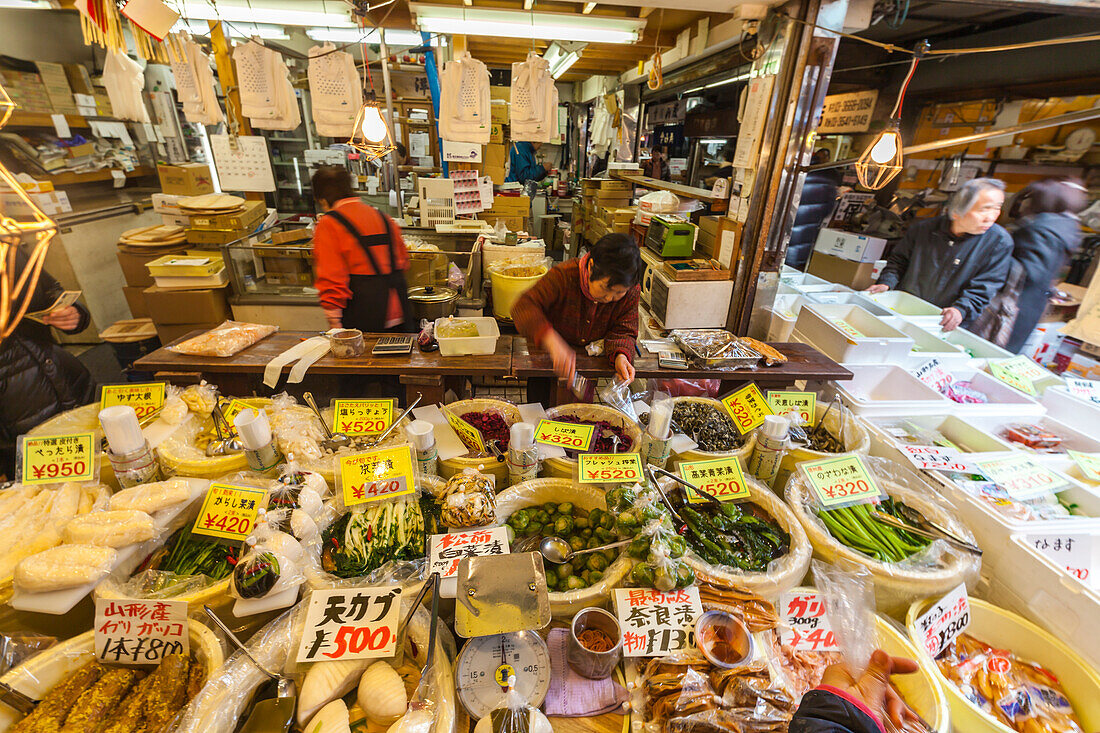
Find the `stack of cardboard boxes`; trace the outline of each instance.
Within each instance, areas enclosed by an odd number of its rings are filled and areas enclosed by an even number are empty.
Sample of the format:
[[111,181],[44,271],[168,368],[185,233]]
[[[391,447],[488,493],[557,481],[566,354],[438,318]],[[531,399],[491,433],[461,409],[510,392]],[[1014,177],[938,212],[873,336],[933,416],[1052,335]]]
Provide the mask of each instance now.
[[492,208],[483,211],[478,214],[479,218],[488,222],[495,227],[498,221],[502,221],[509,230],[514,232],[527,231],[530,212],[530,199],[526,196],[506,196],[496,195],[494,199]]
[[855,290],[864,290],[874,283],[876,268],[876,262],[882,257],[887,240],[824,227],[819,233],[807,267],[806,271],[831,282],[843,284]]
[[582,183],[582,196],[579,207],[574,205],[573,225],[581,238],[590,242],[598,241],[604,235],[614,232],[629,234],[631,223],[637,211],[631,206],[633,185],[625,181],[601,179],[585,179]]
[[45,91],[49,99],[52,111],[56,113],[77,115],[79,113],[65,68],[62,64],[56,63],[36,62]]
[[503,185],[506,176],[508,156],[507,129],[509,123],[510,87],[494,86],[490,88],[491,104],[491,132],[489,144],[485,145],[483,152],[482,175],[491,177],[494,184],[498,186]]
[[257,229],[268,214],[265,201],[249,200],[244,203],[242,210],[228,214],[190,215],[187,233],[187,240],[192,245],[214,246],[226,244],[241,239]]

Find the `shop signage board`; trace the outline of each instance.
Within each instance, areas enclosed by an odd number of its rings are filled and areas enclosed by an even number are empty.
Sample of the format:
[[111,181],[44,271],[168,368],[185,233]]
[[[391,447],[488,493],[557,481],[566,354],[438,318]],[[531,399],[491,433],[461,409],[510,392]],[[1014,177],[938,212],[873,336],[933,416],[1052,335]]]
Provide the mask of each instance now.
[[934,659],[960,634],[967,629],[970,619],[970,609],[965,583],[960,585],[936,602],[916,620],[916,628],[925,651]]
[[185,655],[189,653],[188,605],[187,601],[117,599],[97,598],[95,604],[94,643],[96,659],[113,664],[144,665],[156,665],[168,654],[180,653]]
[[337,473],[345,506],[352,506],[414,493],[415,488],[414,475],[414,461],[411,446],[399,446],[346,456],[341,456],[338,461]]
[[837,652],[841,651],[827,612],[825,596],[817,591],[790,591],[781,595],[779,607],[781,643],[795,650],[819,652]]
[[581,454],[577,457],[579,462],[578,473],[580,483],[593,483],[597,484],[610,483],[638,482],[644,479],[642,464],[638,453],[625,453],[623,454]]
[[310,596],[304,627],[296,657],[297,663],[305,662],[387,658],[395,656],[401,601],[401,589],[398,585],[329,590],[314,590]]
[[97,444],[93,431],[71,434],[48,436],[21,436],[19,440],[19,481],[25,485],[42,485],[74,481],[89,481],[94,479],[98,469]]
[[879,90],[865,90],[851,93],[829,95],[825,97],[821,123],[817,129],[817,134],[856,133],[868,131],[872,121]]
[[507,531],[505,527],[495,527],[432,535],[430,541],[428,574],[439,573],[440,578],[451,578],[457,575],[459,562],[464,558],[509,554],[509,545]]
[[694,647],[694,624],[703,611],[698,591],[695,586],[684,589],[665,592],[645,588],[615,589],[615,605],[619,623],[622,630],[623,657],[659,657]]
[[[711,460],[680,463],[678,468],[681,477],[700,491],[720,501],[743,501],[752,497],[739,461],[735,456]],[[694,491],[688,490],[688,502],[694,504],[706,503],[706,499],[700,496]]]
[[355,437],[375,435],[385,431],[391,425],[393,412],[393,401],[388,399],[336,399],[333,403],[333,431]]
[[146,418],[161,409],[165,401],[166,385],[162,382],[152,382],[154,383],[105,385],[101,389],[100,409],[118,405],[125,405],[133,408],[139,420]]

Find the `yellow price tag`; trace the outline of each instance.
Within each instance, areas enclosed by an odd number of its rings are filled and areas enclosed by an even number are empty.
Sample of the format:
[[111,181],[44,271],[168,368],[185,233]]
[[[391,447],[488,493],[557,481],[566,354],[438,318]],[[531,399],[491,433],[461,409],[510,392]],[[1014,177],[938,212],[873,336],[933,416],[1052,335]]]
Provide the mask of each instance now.
[[815,421],[816,397],[815,392],[786,391],[768,391],[767,396],[767,402],[774,415],[785,415],[789,413],[797,413],[805,426],[813,427]]
[[393,412],[393,401],[388,399],[373,400],[335,399],[333,405],[333,417],[334,431],[350,436],[362,436],[375,435],[385,431],[391,425]]
[[475,428],[469,423],[451,412],[450,410],[444,409],[443,412],[451,428],[457,433],[459,437],[467,447],[480,453],[486,453],[486,448],[485,443],[480,431]]
[[[751,492],[745,480],[740,463],[736,457],[725,458],[694,462],[686,462],[679,464],[679,473],[683,479],[697,487],[699,491],[707,494],[721,501],[742,501],[751,498]],[[694,504],[706,503],[706,500],[694,491],[688,490],[688,502]]]
[[346,507],[414,493],[415,486],[413,470],[414,461],[411,446],[401,446],[393,448],[382,449],[339,458],[337,473]]
[[208,490],[191,533],[233,541],[242,541],[249,536],[255,527],[259,510],[265,507],[266,491],[258,488],[218,483],[212,483]]
[[21,482],[25,485],[40,485],[74,481],[89,481],[94,479],[96,464],[96,446],[94,432],[84,432],[65,435],[22,437]]
[[587,451],[593,437],[595,426],[583,424],[564,422],[542,419],[537,425],[535,437],[536,442],[582,452]]
[[622,454],[580,454],[578,458],[579,462],[579,483],[609,483],[638,482],[643,480],[643,469],[639,454],[635,453],[626,453]]
[[152,383],[109,385],[103,386],[101,394],[100,409],[118,405],[124,405],[133,407],[138,419],[141,420],[160,410],[164,403],[166,394],[166,385],[160,381]]
[[722,400],[723,404],[734,420],[735,425],[742,435],[747,433],[763,424],[765,417],[773,413],[767,401],[755,383],[751,383],[739,389]]
[[851,505],[868,503],[887,498],[868,471],[859,456],[848,454],[822,460],[798,463],[798,468],[802,470],[822,506],[829,510]]
[[222,412],[233,436],[238,435],[234,424],[235,417],[243,411],[247,409],[256,409],[254,406],[240,399],[232,399],[229,403],[222,408]]
[[1002,362],[989,362],[989,369],[992,376],[1013,388],[1032,396],[1039,396],[1033,382],[1033,378],[1028,375],[1028,370],[1019,370],[1019,363],[1015,359]]
[[1086,453],[1070,450],[1069,449],[1068,454],[1075,462],[1087,480],[1100,482],[1100,453]]

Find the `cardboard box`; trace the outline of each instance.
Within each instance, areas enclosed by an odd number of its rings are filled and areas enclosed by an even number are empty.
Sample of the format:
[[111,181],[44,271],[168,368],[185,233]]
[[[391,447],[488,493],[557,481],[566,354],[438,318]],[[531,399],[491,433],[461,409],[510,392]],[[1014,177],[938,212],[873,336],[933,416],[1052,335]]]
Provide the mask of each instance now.
[[155,286],[143,289],[143,297],[149,316],[158,326],[162,324],[172,325],[185,323],[210,322],[217,324],[231,317],[231,312],[227,298],[228,288],[186,290],[182,289],[165,289]]
[[502,123],[493,123],[491,126],[490,143],[499,144],[503,144],[505,141],[503,127]]
[[806,272],[822,278],[828,281],[845,285],[855,290],[864,290],[874,283],[872,275],[875,266],[875,262],[858,262],[826,254],[815,250],[811,255]]
[[243,238],[252,232],[249,230],[202,230],[193,228],[187,230],[186,234],[187,242],[193,245],[218,245],[227,244]]
[[500,144],[490,144],[485,146],[483,154],[483,163],[484,169],[495,168],[505,168],[508,160],[508,149],[506,145]]
[[[66,191],[53,191],[46,193],[28,193],[27,195],[40,211],[48,216],[53,216],[73,211]],[[13,193],[2,193],[0,197],[0,210],[6,216],[18,219],[29,219],[33,214],[32,208],[21,198]]]
[[219,326],[223,321],[196,323],[178,324],[155,324],[157,334],[162,345],[167,345],[183,337],[196,330],[207,331]]
[[185,228],[189,227],[190,223],[190,217],[180,214],[161,214],[162,221],[165,225],[174,226],[179,226]]
[[84,143],[79,145],[75,145],[67,148],[66,153],[69,158],[76,158],[94,155],[96,151],[94,144],[90,143]]
[[188,196],[210,193],[214,191],[212,179],[208,165],[193,163],[178,165],[169,165],[161,164],[157,166],[162,192],[168,194],[176,194]]
[[482,219],[486,220],[491,226],[495,227],[498,221],[503,221],[509,231],[518,232],[527,230],[527,217],[510,217],[497,215],[485,216],[483,211]]
[[624,194],[619,191],[604,191],[602,190],[595,195],[595,203],[597,207],[610,208],[628,208],[631,202],[631,198],[629,194]]
[[94,95],[94,87],[89,73],[86,67],[82,64],[65,64],[64,67],[67,79],[74,94]]
[[501,100],[506,102],[510,102],[511,96],[511,86],[490,86],[490,100]]
[[491,178],[494,184],[498,186],[505,184],[506,174],[506,169],[502,166],[492,166],[482,165],[482,174]]
[[509,103],[503,101],[497,100],[492,102],[490,107],[491,117],[491,122],[503,125],[509,124],[510,118]]
[[153,210],[158,213],[165,214],[180,215],[179,201],[186,196],[175,194],[155,193],[151,195]]
[[851,261],[865,263],[873,263],[881,257],[886,245],[886,239],[870,237],[834,229],[823,228],[819,234],[813,251]]
[[195,230],[216,231],[242,230],[248,232],[253,231],[258,224],[263,220],[267,213],[265,202],[261,200],[247,200],[243,206],[243,210],[237,213],[213,215],[191,215],[190,220],[190,227]]
[[133,318],[150,318],[144,299],[143,292],[145,288],[139,287],[131,287],[127,286],[122,288],[126,300]]
[[162,254],[140,254],[121,251],[117,251],[117,256],[127,286],[145,288],[154,285],[153,278],[146,265],[162,256]]
[[713,238],[717,236],[719,227],[719,220],[726,217],[715,215],[709,215],[707,216],[701,216],[698,223],[700,234],[707,233]]

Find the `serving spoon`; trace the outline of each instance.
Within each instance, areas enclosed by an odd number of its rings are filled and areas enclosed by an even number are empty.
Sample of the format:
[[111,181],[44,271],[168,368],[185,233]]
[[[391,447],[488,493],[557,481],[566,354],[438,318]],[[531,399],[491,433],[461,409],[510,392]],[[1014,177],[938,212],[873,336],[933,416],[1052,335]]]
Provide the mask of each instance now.
[[538,550],[546,560],[554,564],[561,564],[569,562],[576,556],[624,546],[633,541],[632,539],[623,540],[597,547],[574,551],[566,540],[557,536],[548,536],[543,539],[539,545]]

